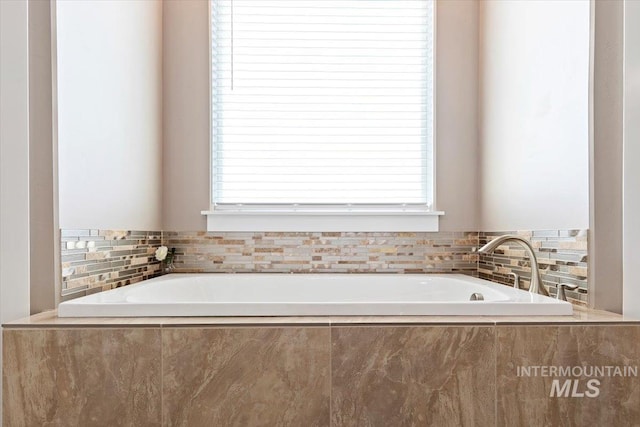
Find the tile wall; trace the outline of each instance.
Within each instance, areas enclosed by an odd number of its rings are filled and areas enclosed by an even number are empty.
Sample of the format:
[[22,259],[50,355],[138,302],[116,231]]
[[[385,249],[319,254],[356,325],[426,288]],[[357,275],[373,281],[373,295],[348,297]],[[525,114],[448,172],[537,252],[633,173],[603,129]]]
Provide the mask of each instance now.
[[[144,327],[115,324],[84,328],[57,326],[13,326],[3,329],[3,426],[188,426],[474,426],[637,426],[640,419],[640,383],[637,376],[596,376],[598,397],[583,395],[590,376],[519,375],[519,367],[636,367],[640,366],[640,326],[636,323],[588,323],[546,320],[541,326],[511,319],[494,322],[481,317],[468,324],[433,323],[399,324],[342,324],[331,321],[314,325],[294,324],[284,327],[269,325],[148,325]],[[550,397],[553,382],[578,384],[559,397]]]
[[89,230],[61,230],[62,297],[74,297],[135,283],[139,281],[160,275],[161,264],[154,258],[155,249],[161,245],[162,232],[156,231]]
[[461,232],[415,233],[287,232],[242,232],[230,233],[182,232],[165,232],[163,238],[164,244],[171,248],[176,248],[175,272],[278,272],[315,273],[319,272],[350,273],[457,273],[476,275],[477,257],[474,251],[478,244],[478,234]]
[[62,251],[63,295],[69,298],[134,283],[160,274],[161,266],[154,258],[154,250],[162,244],[175,249],[175,272],[189,273],[202,272],[241,273],[251,272],[334,273],[459,273],[475,276],[510,285],[513,280],[509,273],[514,272],[521,276],[521,285],[526,288],[530,280],[530,264],[522,248],[516,245],[501,246],[492,255],[478,255],[477,248],[495,237],[507,233],[520,235],[530,240],[535,248],[543,281],[554,295],[557,283],[569,283],[579,285],[579,291],[566,293],[573,303],[585,304],[587,300],[588,246],[586,230],[563,230],[488,232],[389,233],[371,232],[228,232],[222,233],[200,232],[85,230],[62,230]]
[[[576,291],[566,291],[567,296],[574,304],[587,304],[588,249],[587,230],[545,230],[536,231],[479,232],[479,244],[483,245],[496,237],[506,234],[517,234],[529,240],[534,248],[543,282],[548,288],[551,295],[555,296],[557,286],[560,282],[580,286]],[[528,288],[531,276],[531,263],[526,257],[522,246],[515,244],[509,244],[500,247],[492,254],[479,254],[478,263],[478,277],[500,283],[512,285],[514,280],[510,273],[519,274],[522,288]]]

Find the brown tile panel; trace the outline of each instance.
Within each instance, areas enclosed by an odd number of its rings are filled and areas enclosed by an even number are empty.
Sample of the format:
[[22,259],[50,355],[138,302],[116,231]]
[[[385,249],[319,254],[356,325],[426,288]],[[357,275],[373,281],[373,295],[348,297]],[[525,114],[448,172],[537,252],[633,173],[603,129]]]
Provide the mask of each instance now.
[[[526,238],[531,241],[535,251],[543,283],[548,289],[551,295],[555,296],[557,283],[566,283],[577,285],[581,288],[577,292],[566,291],[568,299],[575,304],[586,305],[588,294],[587,284],[588,268],[588,243],[586,230],[538,230],[530,231],[479,232],[479,245],[483,245],[496,237],[506,234],[516,234]],[[508,244],[500,247],[492,254],[479,254],[478,263],[478,277],[504,284],[513,285],[513,278],[508,274],[513,272],[518,274],[524,288],[528,287],[531,275],[531,265],[522,247],[517,244]]]
[[[553,377],[533,376],[518,376],[518,367],[527,366],[614,366],[621,365],[640,366],[640,328],[636,326],[580,326],[497,326],[497,425],[502,426],[630,426],[640,426],[640,379],[636,377],[600,377],[599,395],[595,397],[550,397]],[[587,378],[581,377],[577,393],[585,392]],[[558,378],[563,383],[566,378]]]
[[163,417],[165,426],[329,426],[329,327],[315,328],[163,328],[163,403]]
[[[640,366],[640,327],[636,325],[442,325],[422,326],[229,327],[97,328],[5,329],[3,333],[3,426],[151,426],[164,425],[203,426],[288,425],[381,426],[427,425],[442,426],[476,425],[481,426],[640,426],[640,382],[638,377],[600,377],[598,397],[549,397],[553,377],[517,375],[518,366]],[[584,381],[577,392],[586,391]]]
[[105,290],[126,285],[160,275],[161,264],[154,257],[155,250],[162,244],[162,233],[158,231],[92,230],[61,230],[62,293],[66,298],[84,295],[96,291]]
[[229,232],[225,233],[197,232],[164,232],[164,244],[171,248],[176,248],[176,272],[284,272],[307,273],[327,272],[336,273],[369,273],[373,272],[390,273],[430,273],[457,272],[475,276],[477,267],[477,257],[474,251],[478,243],[476,232],[405,233],[295,232]]
[[413,425],[458,426],[466,425],[489,426],[494,425],[495,370],[494,336],[493,327],[471,326],[445,326],[439,327],[332,327],[332,426],[409,426]]
[[3,427],[23,426],[159,426],[161,401],[160,378],[160,361],[161,337],[159,329],[81,329],[3,330]]

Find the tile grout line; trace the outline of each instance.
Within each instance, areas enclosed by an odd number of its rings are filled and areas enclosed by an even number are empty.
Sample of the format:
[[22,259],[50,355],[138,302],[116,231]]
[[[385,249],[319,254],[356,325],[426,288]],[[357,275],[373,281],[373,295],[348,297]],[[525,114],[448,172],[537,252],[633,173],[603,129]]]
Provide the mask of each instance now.
[[497,323],[493,325],[493,397],[493,422],[496,427],[498,427],[498,327]]
[[329,320],[329,427],[333,426],[332,425],[332,397],[333,389],[332,380],[333,374],[332,369],[332,332],[333,328],[331,320]]
[[476,247],[474,251],[473,251],[476,255],[476,260],[475,265],[476,263],[475,269],[476,277],[478,277],[479,279],[480,273],[480,255],[478,251],[480,247],[480,231],[476,231],[475,233],[476,241]]
[[160,381],[161,403],[161,408],[160,406],[161,414],[161,426],[165,426],[164,413],[164,392],[165,394],[164,387],[164,328],[161,324],[160,329],[160,346],[161,344],[160,351]]

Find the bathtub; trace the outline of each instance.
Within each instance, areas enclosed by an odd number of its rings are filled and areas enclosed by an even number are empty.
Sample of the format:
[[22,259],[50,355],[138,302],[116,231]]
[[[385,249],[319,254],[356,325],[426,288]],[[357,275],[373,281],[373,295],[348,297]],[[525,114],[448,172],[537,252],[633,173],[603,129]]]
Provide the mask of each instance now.
[[[570,303],[516,289],[477,278],[454,274],[286,274],[265,273],[261,274],[171,274],[123,287],[71,300],[60,304],[58,310],[59,317],[135,317],[158,316],[273,316],[374,315],[571,315],[573,311]],[[484,300],[470,301],[471,294],[481,294]]]

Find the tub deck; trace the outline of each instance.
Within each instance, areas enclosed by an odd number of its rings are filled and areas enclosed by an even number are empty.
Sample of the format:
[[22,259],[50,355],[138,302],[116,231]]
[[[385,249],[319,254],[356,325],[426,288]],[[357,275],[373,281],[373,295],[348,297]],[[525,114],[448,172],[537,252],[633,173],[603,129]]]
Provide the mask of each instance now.
[[[59,317],[151,317],[180,316],[184,317],[203,316],[375,316],[442,315],[527,316],[572,315],[572,307],[570,303],[516,289],[489,281],[459,274],[410,274],[405,275],[355,274],[171,274],[124,287],[71,300],[60,304],[58,311]],[[471,295],[482,295],[483,301],[471,300]]]

